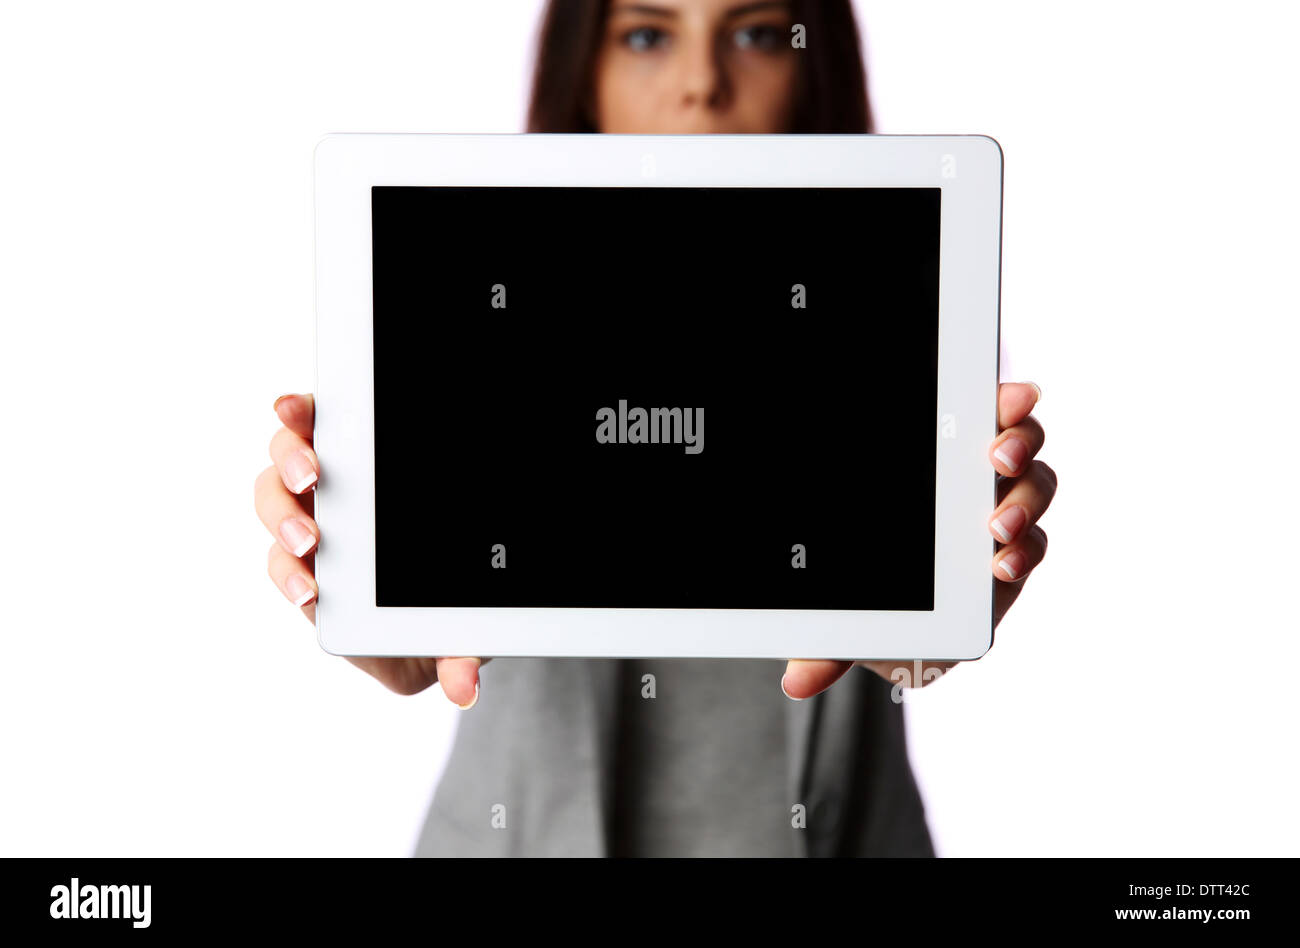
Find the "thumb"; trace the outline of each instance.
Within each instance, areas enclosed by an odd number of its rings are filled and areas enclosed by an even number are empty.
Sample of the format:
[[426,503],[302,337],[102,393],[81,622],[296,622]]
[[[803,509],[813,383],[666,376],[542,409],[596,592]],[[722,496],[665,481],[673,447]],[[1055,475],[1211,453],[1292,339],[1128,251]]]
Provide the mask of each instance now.
[[845,674],[854,664],[850,661],[826,660],[805,660],[793,659],[788,661],[786,671],[781,682],[782,689],[789,698],[799,700],[816,695],[827,688]]

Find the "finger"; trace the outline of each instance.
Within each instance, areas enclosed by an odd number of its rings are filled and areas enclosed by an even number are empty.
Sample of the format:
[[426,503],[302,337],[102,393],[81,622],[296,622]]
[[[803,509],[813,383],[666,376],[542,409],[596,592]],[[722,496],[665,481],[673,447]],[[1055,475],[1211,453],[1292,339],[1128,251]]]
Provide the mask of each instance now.
[[287,553],[295,557],[304,557],[316,549],[319,539],[319,531],[312,516],[303,506],[303,499],[290,494],[284,485],[281,476],[273,465],[260,472],[255,482],[255,507],[258,517]]
[[273,543],[270,547],[268,555],[268,575],[288,600],[306,611],[310,605],[310,617],[314,623],[315,602],[318,594],[318,587],[310,571],[301,559],[284,550],[280,543]]
[[1002,544],[1010,543],[1023,534],[1024,530],[1038,521],[1051,503],[1057,488],[1056,476],[1053,470],[1044,462],[1036,460],[1029,464],[1022,476],[1012,479],[1002,479],[1000,486],[1002,499],[989,519],[988,526],[991,534]]
[[1003,430],[991,444],[989,450],[989,459],[999,473],[1012,477],[1017,476],[1025,470],[1028,463],[1040,450],[1045,440],[1045,432],[1037,420],[1030,416],[1014,426]]
[[1004,383],[999,386],[998,399],[998,424],[999,430],[1016,425],[1028,417],[1033,408],[1041,398],[1041,389],[1031,381],[1024,383]]
[[849,661],[825,660],[803,660],[793,659],[788,661],[786,671],[781,680],[781,686],[784,693],[793,700],[802,700],[819,693],[827,688],[845,674],[854,664]]
[[283,424],[306,441],[312,442],[314,434],[314,396],[310,394],[287,394],[279,397],[274,404],[274,409]]
[[476,704],[479,696],[479,670],[481,659],[473,657],[456,657],[452,658],[438,658],[436,662],[437,678],[449,700],[463,710],[468,710]]
[[1023,582],[1029,574],[1044,558],[1047,546],[1047,536],[1040,526],[1035,525],[1028,528],[1018,540],[1001,548],[994,556],[993,565],[994,577],[1003,582]]
[[270,448],[270,455],[276,466],[285,485],[292,494],[302,494],[317,483],[319,470],[319,463],[316,455],[309,442],[300,435],[286,426],[277,430],[271,441]]

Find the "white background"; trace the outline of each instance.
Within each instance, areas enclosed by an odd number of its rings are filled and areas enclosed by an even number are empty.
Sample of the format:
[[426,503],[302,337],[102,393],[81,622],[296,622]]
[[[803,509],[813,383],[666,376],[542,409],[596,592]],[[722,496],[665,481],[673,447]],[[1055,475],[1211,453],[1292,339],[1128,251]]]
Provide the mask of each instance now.
[[[252,511],[252,479],[266,462],[275,396],[313,387],[312,145],[326,131],[519,131],[522,125],[538,2],[32,3],[0,6],[0,499],[0,855],[409,854],[459,714],[436,689],[402,699],[316,646],[312,628],[265,578],[267,535]],[[1060,472],[1060,496],[1045,522],[1052,549],[985,657],[909,700],[912,754],[941,854],[1297,854],[1297,829],[1295,539],[1298,192],[1296,18],[1283,4],[898,2],[859,4],[880,131],[993,134],[1005,148],[1004,377],[1040,382],[1047,460]]]

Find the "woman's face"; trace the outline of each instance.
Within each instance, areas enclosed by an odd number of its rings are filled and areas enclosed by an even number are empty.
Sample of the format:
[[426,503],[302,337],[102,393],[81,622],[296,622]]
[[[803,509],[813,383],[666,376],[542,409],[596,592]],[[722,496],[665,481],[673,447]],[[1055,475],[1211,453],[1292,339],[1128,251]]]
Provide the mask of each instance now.
[[648,134],[781,133],[789,129],[798,51],[791,46],[791,14],[789,0],[612,0],[596,64],[592,115],[600,132]]

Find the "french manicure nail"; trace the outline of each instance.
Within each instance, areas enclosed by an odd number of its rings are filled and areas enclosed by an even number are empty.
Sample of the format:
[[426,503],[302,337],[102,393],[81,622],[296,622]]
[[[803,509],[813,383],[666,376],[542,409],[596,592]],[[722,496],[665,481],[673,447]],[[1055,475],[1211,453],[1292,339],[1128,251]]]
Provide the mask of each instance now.
[[301,557],[314,545],[316,540],[315,536],[303,522],[295,518],[287,518],[279,525],[279,532],[281,537],[294,556]]
[[287,460],[285,464],[285,481],[292,493],[300,494],[317,481],[317,473],[309,457],[303,451],[296,451]]
[[786,687],[786,676],[783,675],[781,682],[781,688],[786,697],[794,701],[801,701],[805,699],[795,697],[789,693]]
[[457,705],[458,708],[466,711],[472,709],[476,704],[479,698],[479,682],[476,680],[475,685],[474,696],[468,704],[462,705]]
[[1023,527],[1028,517],[1023,508],[1017,505],[1013,505],[1005,510],[990,522],[990,528],[1002,543],[1009,543]]
[[303,606],[314,597],[315,593],[306,580],[297,573],[292,573],[286,580],[285,585],[286,593],[296,606]]
[[1028,452],[1027,446],[1017,438],[1011,437],[1005,440],[994,450],[993,455],[1000,462],[1012,473],[1016,473],[1027,458]]
[[1011,553],[999,560],[997,566],[1009,579],[1013,581],[1018,579],[1023,565],[1020,560],[1020,553]]

